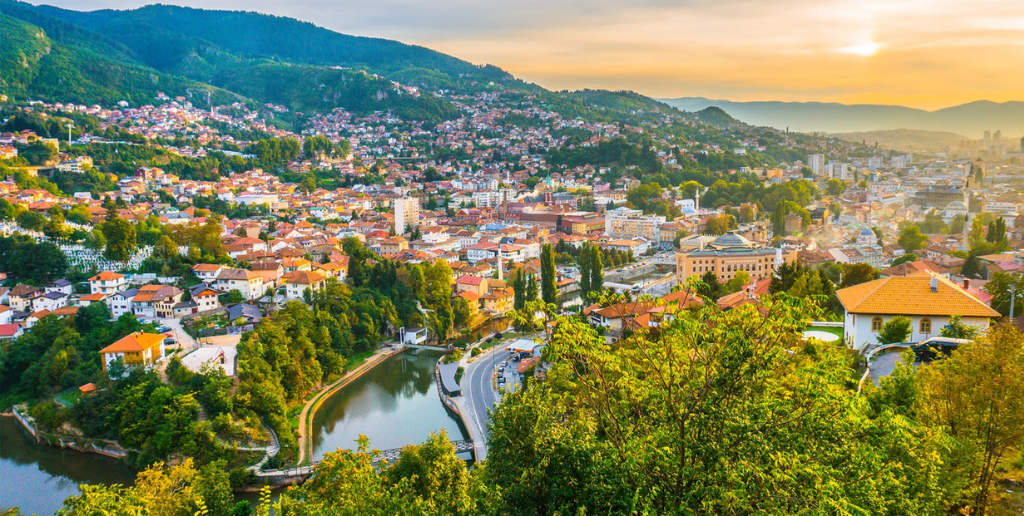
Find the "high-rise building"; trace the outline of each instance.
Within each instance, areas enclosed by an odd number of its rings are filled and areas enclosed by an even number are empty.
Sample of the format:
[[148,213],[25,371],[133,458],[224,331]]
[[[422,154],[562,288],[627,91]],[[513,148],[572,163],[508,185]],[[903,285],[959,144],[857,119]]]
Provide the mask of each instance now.
[[395,220],[395,233],[398,235],[403,235],[407,229],[418,226],[419,222],[419,211],[420,213],[419,199],[414,197],[404,197],[393,200]]
[[662,216],[647,216],[640,210],[623,207],[608,211],[605,215],[605,233],[611,237],[618,239],[624,239],[643,238],[649,241],[654,241],[658,239],[660,226],[666,223],[666,218]]
[[825,163],[825,158],[823,154],[815,154],[808,157],[808,166],[812,171],[815,176],[821,176],[824,171]]

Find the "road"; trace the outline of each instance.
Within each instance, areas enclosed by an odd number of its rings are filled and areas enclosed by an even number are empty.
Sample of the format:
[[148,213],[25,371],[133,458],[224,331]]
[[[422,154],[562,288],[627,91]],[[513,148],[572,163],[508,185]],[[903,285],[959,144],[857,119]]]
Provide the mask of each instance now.
[[471,363],[467,365],[463,380],[463,395],[470,414],[469,421],[474,428],[469,429],[475,441],[481,445],[477,447],[477,461],[483,461],[486,457],[486,443],[488,435],[489,415],[489,410],[500,401],[500,394],[492,388],[492,378],[495,367],[509,357],[509,353],[504,349],[504,345],[500,344],[480,355]]

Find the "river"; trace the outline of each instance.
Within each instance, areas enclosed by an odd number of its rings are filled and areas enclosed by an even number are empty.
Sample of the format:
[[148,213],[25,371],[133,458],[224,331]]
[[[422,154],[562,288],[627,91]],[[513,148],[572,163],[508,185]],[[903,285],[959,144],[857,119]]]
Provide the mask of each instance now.
[[14,418],[0,417],[0,509],[18,506],[24,514],[51,515],[61,508],[65,498],[79,494],[78,485],[82,483],[133,484],[135,472],[117,459],[37,444]]
[[326,453],[341,448],[354,450],[357,446],[356,441],[361,433],[369,437],[371,449],[386,450],[424,442],[432,431],[447,430],[450,440],[468,439],[468,435],[460,420],[446,409],[439,399],[433,368],[440,357],[439,353],[423,350],[409,350],[389,358],[329,397],[317,411],[313,420],[313,458],[318,461]]

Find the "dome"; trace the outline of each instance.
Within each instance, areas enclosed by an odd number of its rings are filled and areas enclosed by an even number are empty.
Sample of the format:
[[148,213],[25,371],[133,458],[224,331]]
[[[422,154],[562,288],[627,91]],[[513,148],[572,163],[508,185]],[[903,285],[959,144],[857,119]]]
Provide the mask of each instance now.
[[860,232],[861,237],[862,236],[867,236],[874,237],[875,235],[873,231],[869,229],[865,229]]
[[751,246],[751,242],[742,236],[732,231],[731,231],[720,236],[713,241],[712,244],[717,247],[747,247]]
[[961,201],[953,201],[947,205],[946,209],[962,209],[966,210],[967,206]]

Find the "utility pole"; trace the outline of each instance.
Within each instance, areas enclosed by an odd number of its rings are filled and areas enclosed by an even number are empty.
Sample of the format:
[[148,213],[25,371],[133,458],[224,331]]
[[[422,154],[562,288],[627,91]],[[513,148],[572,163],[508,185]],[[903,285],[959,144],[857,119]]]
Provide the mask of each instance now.
[[69,147],[71,145],[72,133],[73,124],[67,124],[68,134],[68,143]]

